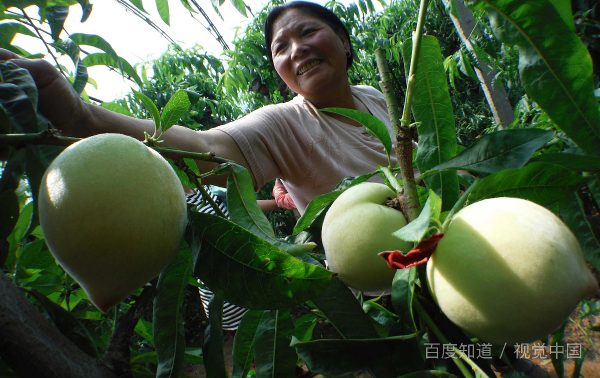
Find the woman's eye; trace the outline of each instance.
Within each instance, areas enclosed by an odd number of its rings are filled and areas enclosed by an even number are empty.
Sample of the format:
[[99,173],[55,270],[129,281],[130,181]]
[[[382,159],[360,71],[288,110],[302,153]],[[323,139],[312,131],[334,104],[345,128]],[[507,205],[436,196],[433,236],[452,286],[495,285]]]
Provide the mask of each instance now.
[[306,36],[307,36],[315,32],[317,30],[315,29],[306,29],[303,31],[303,35]]
[[281,44],[277,44],[273,50],[273,53],[276,54],[280,53],[281,52],[285,49],[285,45]]

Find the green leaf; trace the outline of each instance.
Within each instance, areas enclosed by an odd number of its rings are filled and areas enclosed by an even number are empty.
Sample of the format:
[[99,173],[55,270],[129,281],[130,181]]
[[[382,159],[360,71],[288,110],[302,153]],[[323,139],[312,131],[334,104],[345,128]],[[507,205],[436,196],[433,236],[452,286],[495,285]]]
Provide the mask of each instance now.
[[465,4],[471,7],[484,3],[489,16],[491,25],[495,35],[503,43],[518,46],[520,79],[529,96],[542,108],[561,130],[565,132],[585,153],[600,157],[600,113],[593,93],[594,87],[592,61],[586,46],[561,16],[551,2],[543,1],[533,2],[526,0],[467,0]]
[[34,229],[39,223],[38,208],[39,192],[46,169],[51,162],[64,148],[56,148],[56,146],[44,146],[28,145],[26,155],[27,160],[26,173],[28,178],[28,182],[33,200],[34,206],[34,214],[28,232]]
[[[152,322],[148,321],[143,318],[141,318],[136,325],[135,329],[134,329],[137,334],[144,338],[144,340],[152,345],[154,345],[153,325]],[[155,353],[155,359],[154,363],[158,365],[158,358]]]
[[20,288],[34,297],[42,306],[46,311],[59,331],[84,352],[90,356],[95,358],[99,357],[98,351],[88,331],[79,321],[74,315],[39,292],[35,290],[27,290]]
[[130,111],[129,109],[114,102],[108,102],[104,101],[100,106],[104,108],[112,111],[117,113],[132,117],[134,117],[134,116]]
[[416,267],[412,267],[407,269],[398,269],[395,274],[392,285],[392,303],[396,313],[400,316],[400,320],[406,327],[412,331],[417,331],[417,326],[413,314],[412,305],[412,301],[414,294],[417,277]]
[[65,21],[68,16],[69,12],[69,7],[62,5],[57,5],[46,8],[46,14],[51,30],[51,35],[54,41],[58,40],[63,29]]
[[595,235],[589,219],[587,218],[584,206],[578,193],[569,193],[559,204],[559,211],[563,221],[571,230],[578,240],[584,253],[585,260],[593,266],[595,270],[600,270],[600,240]]
[[585,185],[588,179],[561,166],[548,163],[532,163],[522,168],[504,170],[482,179],[473,190],[468,199],[470,204],[487,198],[500,197],[513,197],[526,199],[544,206],[552,204]]
[[589,189],[591,197],[595,200],[596,204],[596,205],[600,205],[600,173],[598,173],[594,175],[593,174],[590,181],[588,185],[588,189]]
[[142,93],[135,90],[132,90],[135,96],[138,100],[142,101],[154,120],[155,126],[155,136],[160,129],[161,125],[161,117],[158,109],[152,100]]
[[86,67],[90,67],[98,65],[103,65],[117,69],[124,75],[125,74],[129,75],[141,88],[142,86],[142,82],[134,68],[124,59],[120,57],[116,60],[111,57],[108,53],[93,53],[86,56],[82,61]]
[[186,186],[190,188],[196,188],[196,186],[189,178],[187,174],[176,165],[172,159],[166,158],[165,158],[180,180],[182,184],[182,185]]
[[313,198],[307,207],[304,213],[297,222],[295,226],[293,234],[296,235],[311,226],[316,219],[336,200],[345,190],[336,190]]
[[144,353],[132,358],[131,361],[132,364],[144,364],[149,363],[158,364],[157,354],[155,351],[151,351],[153,352]]
[[531,128],[532,129],[515,129],[499,131],[487,134],[477,140],[465,150],[453,158],[445,162],[430,169],[432,171],[442,171],[446,169],[461,169],[474,172],[485,173],[495,173],[505,169],[511,169],[520,168],[524,166],[536,150],[551,140],[554,135],[554,131]]
[[[414,118],[418,122],[419,146],[417,153],[416,163],[420,172],[425,172],[455,156],[457,151],[457,138],[455,127],[454,116],[440,47],[435,36],[423,36],[416,77],[412,107]],[[425,178],[424,180],[428,188],[434,190],[442,199],[443,211],[450,210],[459,197],[458,177],[456,172],[444,172]],[[406,71],[409,72],[412,53],[412,40],[410,39],[402,44],[402,53]]]
[[[551,339],[549,343],[549,349],[558,351],[559,350],[566,350],[564,340],[565,332],[565,328],[567,324],[566,320],[559,329],[553,334]],[[552,353],[551,351],[550,355],[554,369],[558,377],[563,377],[565,372],[564,365],[564,353]]]
[[[187,348],[185,351],[184,357],[184,361],[196,364],[203,364],[204,362],[202,353],[202,349],[198,348]],[[137,356],[131,359],[131,364],[143,364],[150,363],[158,365],[158,361],[157,352],[153,351],[152,352],[144,353]],[[152,377],[156,377],[153,374]],[[137,375],[134,376],[137,377]]]
[[[434,215],[434,211],[438,214],[438,218],[441,211],[441,199],[437,196],[433,190],[430,190],[430,194],[421,212],[417,218],[404,227],[394,232],[393,235],[402,240],[413,242],[420,242],[428,229],[430,220]],[[401,251],[405,253],[409,251]]]
[[280,249],[293,256],[298,256],[317,247],[315,243],[297,244],[288,243],[281,239],[277,239],[270,222],[264,214],[257,203],[251,178],[247,170],[241,166],[231,163],[230,173],[227,182],[227,202],[231,221],[246,229],[255,235],[269,242]]
[[286,377],[295,378],[295,369],[298,358],[294,350],[290,345],[294,328],[289,311],[277,310],[265,311],[259,324],[256,333],[254,345],[254,352],[257,378]]
[[254,345],[256,332],[263,315],[264,311],[260,310],[248,310],[243,316],[236,332],[233,347],[233,365],[231,378],[246,378],[251,368],[254,357]]
[[464,74],[474,80],[479,80],[477,76],[472,67],[471,61],[468,54],[467,54],[462,50],[460,50],[459,53],[460,59],[460,63],[459,67]]
[[379,170],[357,177],[346,177],[340,182],[332,192],[315,197],[307,206],[304,213],[297,222],[294,228],[293,235],[296,235],[311,226],[317,218],[321,216],[331,203],[346,189],[352,186],[357,185],[368,180],[370,178],[379,172]]
[[455,375],[442,371],[434,370],[428,371],[422,370],[424,371],[419,371],[400,376],[402,377],[397,377],[399,378],[459,378]]
[[376,137],[381,141],[389,159],[392,149],[392,141],[388,130],[384,123],[375,116],[357,110],[342,108],[325,108],[320,111],[326,112],[330,112],[343,115],[356,121],[364,125],[369,133],[370,134]]
[[170,16],[169,9],[168,0],[155,0],[158,12],[162,20],[168,25],[170,25]]
[[21,244],[21,242],[25,236],[28,230],[31,223],[33,211],[33,202],[31,202],[24,207],[23,207],[19,215],[19,219],[12,232],[7,239],[9,243],[9,252],[5,264],[7,267],[12,268],[17,262],[16,256]]
[[343,338],[348,339],[366,339],[377,338],[378,334],[371,322],[370,318],[364,311],[354,295],[347,286],[342,283],[337,277],[334,277],[324,291],[317,297],[312,300],[313,304],[317,307],[335,328],[339,331]]
[[106,40],[101,37],[97,35],[91,34],[77,33],[69,35],[69,39],[78,45],[85,45],[94,47],[103,51],[109,55],[116,63],[120,58],[110,44]]
[[38,96],[37,87],[33,79],[28,70],[20,67],[13,63],[8,62],[0,63],[0,81],[6,83],[17,85],[20,89],[26,93],[34,109],[37,109],[38,101]]
[[25,35],[32,37],[37,38],[37,37],[29,28],[24,25],[20,23],[14,22],[4,22],[0,24],[0,47],[6,48],[12,41],[17,33]]
[[204,364],[203,352],[201,348],[186,348],[184,356],[184,360],[191,363],[198,364]]
[[417,333],[405,336],[369,339],[335,340],[317,340],[304,343],[295,338],[292,343],[300,357],[305,361],[312,372],[320,373],[325,375],[334,376],[351,373],[364,368],[371,364],[376,365],[378,361],[392,354],[402,343],[417,337]]
[[[269,243],[230,221],[213,215],[192,212],[189,214],[190,222],[186,234],[186,240],[193,251],[195,262],[195,274],[214,292],[223,296],[229,302],[248,309],[269,309],[286,308],[303,302],[318,295],[325,287],[333,274],[322,268],[307,264],[287,254]],[[237,272],[230,275],[226,272]]]
[[203,354],[206,359],[205,369],[208,377],[219,378],[227,378],[227,371],[225,367],[224,357],[222,320],[224,300],[221,296],[213,295],[209,303],[209,312],[210,314],[209,323],[205,330],[203,349]]
[[572,12],[571,4],[571,0],[549,0],[554,6],[561,17],[570,29],[574,31],[575,29],[575,24]]
[[167,130],[178,122],[182,116],[186,114],[191,103],[189,99],[188,94],[185,90],[180,90],[174,94],[164,108],[161,115],[161,122],[160,120],[161,132],[164,134]]
[[14,84],[4,83],[0,83],[0,108],[10,119],[10,125],[9,132],[26,133],[34,133],[38,131],[37,115],[32,103],[27,94],[21,88]]
[[81,94],[87,83],[88,79],[87,67],[85,63],[80,58],[80,49],[78,45],[68,38],[59,42],[51,44],[53,47],[62,52],[70,57],[76,69],[74,81],[72,84],[77,93]]
[[0,214],[0,241],[4,241],[12,232],[14,228],[18,221],[20,212],[19,201],[16,194],[13,190],[8,190],[1,194],[0,195],[0,208],[2,211]]
[[144,9],[142,2],[142,0],[130,0],[131,3],[137,8],[141,11],[147,14],[149,13]]
[[294,325],[295,329],[294,332],[294,336],[302,342],[306,342],[310,341],[312,337],[313,331],[319,319],[316,315],[312,314],[304,315],[295,321]]
[[600,158],[588,155],[584,155],[573,153],[561,152],[559,153],[546,153],[532,158],[531,161],[546,162],[561,165],[574,171],[581,172],[600,172]]
[[178,377],[183,370],[183,361],[185,350],[185,331],[180,310],[183,301],[184,289],[188,282],[191,275],[193,263],[190,248],[186,245],[180,249],[177,255],[159,276],[157,287],[159,292],[155,299],[154,305],[153,326],[154,340],[159,362],[157,370],[157,377]]
[[43,239],[36,239],[36,240],[23,246],[20,252],[15,270],[16,279],[24,278],[21,273],[28,269],[36,269],[43,270],[47,268],[51,265],[55,264],[55,260],[53,256],[50,252]]
[[81,6],[82,10],[82,16],[80,22],[82,23],[86,22],[89,17],[91,14],[93,8],[92,4],[90,4],[88,0],[77,0]]

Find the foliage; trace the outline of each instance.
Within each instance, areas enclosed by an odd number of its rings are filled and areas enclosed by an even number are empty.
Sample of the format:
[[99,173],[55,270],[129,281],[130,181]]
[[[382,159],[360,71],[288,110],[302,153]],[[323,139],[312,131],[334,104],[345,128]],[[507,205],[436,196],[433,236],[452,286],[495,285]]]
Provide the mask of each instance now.
[[[373,173],[343,181],[334,191],[315,198],[287,239],[258,208],[248,173],[232,162],[223,162],[215,173],[230,172],[227,191],[232,221],[189,211],[191,221],[180,256],[146,290],[158,285],[160,290],[152,312],[145,312],[136,324],[130,343],[134,377],[181,375],[183,361],[203,363],[212,376],[224,376],[221,326],[218,315],[224,299],[250,308],[236,335],[234,350],[234,376],[266,376],[277,370],[277,376],[292,376],[299,358],[315,373],[335,375],[366,369],[376,377],[469,375],[468,364],[480,374],[492,374],[487,359],[459,359],[427,358],[426,345],[435,339],[472,346],[471,340],[443,317],[427,293],[427,283],[418,268],[398,272],[393,284],[392,304],[357,297],[321,265],[322,255],[311,241],[319,242],[320,226],[329,204],[343,191],[375,174],[387,172],[388,182],[397,181],[389,167],[373,167]],[[505,195],[529,199],[559,212],[582,245],[588,264],[600,269],[600,231],[597,220],[600,200],[600,140],[598,103],[593,94],[597,84],[594,36],[598,27],[595,3],[576,1],[575,28],[570,26],[549,2],[527,2],[523,0],[468,1],[482,28],[472,39],[489,66],[498,69],[497,81],[507,88],[517,116],[510,130],[495,131],[484,96],[469,71],[472,60],[461,45],[440,1],[432,1],[425,22],[426,40],[420,60],[412,112],[419,129],[419,150],[416,161],[427,186],[418,190],[425,214],[413,227],[410,241],[424,238],[432,228],[443,227],[464,203]],[[182,51],[175,49],[135,70],[120,58],[100,36],[80,35],[59,41],[60,20],[66,10],[58,7],[76,2],[68,1],[41,2],[40,17],[50,23],[55,48],[72,57],[74,70],[69,75],[76,91],[88,80],[85,66],[100,63],[116,67],[139,83],[144,105],[132,95],[120,102],[120,110],[147,118],[146,110],[164,127],[177,122],[195,129],[207,129],[264,105],[284,101],[292,95],[282,86],[265,55],[261,27],[267,12],[262,10],[221,59],[202,53],[198,48]],[[93,308],[78,284],[59,267],[51,256],[38,223],[36,199],[41,175],[60,148],[28,144],[9,148],[0,181],[0,246],[3,270],[78,348],[95,357],[105,354],[118,325],[141,298],[141,290],[105,315]],[[384,45],[392,73],[392,85],[399,100],[407,97],[405,64],[410,58],[409,41],[416,26],[418,2],[399,0],[375,15],[370,0],[347,6],[334,2],[329,4],[348,26],[357,54],[350,76],[351,83],[378,86],[373,50]],[[0,62],[0,144],[6,134],[32,134],[48,130],[49,124],[37,110],[37,92],[32,78],[13,64]],[[189,284],[200,278],[215,292],[201,352],[181,339],[190,332],[180,317],[181,308],[189,305]],[[1,23],[0,45],[29,57],[34,56],[11,44],[13,33],[34,33],[32,27],[11,21]],[[0,6],[5,18],[25,20],[5,8],[18,2],[3,1]],[[80,44],[101,48],[101,55],[82,53]],[[158,1],[163,19],[168,20],[168,2]],[[586,317],[597,313],[593,303],[586,303]],[[478,180],[456,174],[458,169],[471,172]],[[431,202],[440,203],[445,211],[432,210]],[[436,80],[428,81],[425,73],[436,71]],[[542,84],[558,89],[555,94],[543,89]],[[432,89],[441,90],[440,98],[429,95]],[[553,361],[558,370],[564,361],[560,358]],[[534,25],[548,31],[536,35]],[[560,329],[552,340],[560,343]],[[90,4],[79,1],[84,10]]]
[[[220,59],[202,51],[200,47],[196,47],[183,51],[176,49],[171,49],[159,58],[136,67],[141,72],[142,84],[140,90],[151,102],[155,104],[159,111],[163,109],[171,97],[180,90],[192,91],[199,95],[197,103],[190,107],[178,120],[177,124],[199,130],[205,130],[238,118],[242,112],[241,108],[223,93],[218,85],[219,80],[225,73],[224,64]],[[144,118],[148,117],[146,107],[141,107],[137,98],[130,93],[123,99],[118,99],[116,103],[129,109],[130,113],[137,117]]]

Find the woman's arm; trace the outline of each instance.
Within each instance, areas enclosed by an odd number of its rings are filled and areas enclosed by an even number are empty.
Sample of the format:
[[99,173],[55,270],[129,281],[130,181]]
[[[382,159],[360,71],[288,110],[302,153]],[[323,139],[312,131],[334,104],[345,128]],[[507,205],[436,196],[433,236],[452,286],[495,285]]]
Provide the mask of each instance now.
[[[141,120],[116,113],[95,105],[84,102],[74,90],[69,82],[47,61],[40,59],[25,59],[7,50],[0,49],[0,60],[8,60],[29,71],[35,82],[38,89],[38,111],[44,115],[65,136],[84,137],[104,133],[121,133],[143,141],[145,132],[151,135],[154,133],[154,122],[150,120]],[[230,136],[220,130],[211,130],[198,132],[185,127],[173,126],[163,135],[164,143],[160,146],[176,148],[191,152],[214,152],[216,156],[231,160],[243,166],[248,169],[254,183],[256,182],[248,164],[237,144]],[[204,179],[202,183],[225,186],[226,180],[226,175],[215,176]],[[216,167],[216,163],[196,161],[201,172],[206,172]]]
[[[173,126],[164,133],[160,147],[170,147],[191,152],[213,152],[216,156],[234,161],[248,170],[254,183],[256,183],[254,176],[242,152],[235,141],[226,133],[216,129],[204,131],[197,131],[181,126]],[[108,133],[121,133],[142,140],[144,139],[144,131],[151,135],[154,133],[154,122],[149,120],[141,120],[116,113],[95,105],[84,103],[86,108],[86,120],[83,124],[88,125],[93,134]],[[214,185],[226,187],[227,175],[213,175],[202,180],[203,184]],[[216,163],[196,160],[200,172],[207,172],[217,167]]]

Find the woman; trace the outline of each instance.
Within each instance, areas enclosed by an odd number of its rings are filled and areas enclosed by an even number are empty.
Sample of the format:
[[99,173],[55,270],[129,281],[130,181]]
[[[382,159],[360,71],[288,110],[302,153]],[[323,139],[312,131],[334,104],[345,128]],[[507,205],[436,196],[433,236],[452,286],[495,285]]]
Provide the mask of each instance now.
[[[287,103],[266,106],[238,120],[214,129],[199,132],[183,127],[174,126],[165,133],[163,146],[194,152],[212,151],[218,156],[232,160],[248,169],[256,190],[269,181],[280,178],[301,214],[313,197],[331,191],[343,177],[360,175],[372,171],[379,165],[387,165],[387,157],[380,142],[369,134],[363,126],[343,116],[318,111],[327,107],[340,107],[358,110],[372,114],[390,126],[383,96],[374,87],[350,87],[347,72],[353,60],[352,46],[348,33],[337,16],[322,6],[307,2],[298,1],[274,8],[266,22],[266,44],[275,69],[279,75],[298,96]],[[114,113],[100,107],[83,102],[67,82],[50,63],[43,60],[25,60],[3,49],[0,53],[0,60],[12,59],[17,64],[29,70],[36,81],[39,93],[39,110],[65,135],[83,137],[100,133],[122,133],[140,139],[144,139],[144,131],[153,134],[153,121],[140,120]],[[203,178],[203,183],[224,186],[226,178],[222,175]],[[217,165],[209,162],[198,162],[201,171],[208,171]]]

